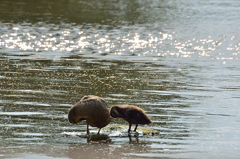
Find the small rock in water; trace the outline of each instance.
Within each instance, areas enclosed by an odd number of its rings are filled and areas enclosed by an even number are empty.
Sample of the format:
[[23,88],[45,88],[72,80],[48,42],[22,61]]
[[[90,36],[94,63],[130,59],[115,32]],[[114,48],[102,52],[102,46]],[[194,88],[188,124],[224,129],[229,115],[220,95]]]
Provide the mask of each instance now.
[[[129,126],[127,125],[109,125],[111,126],[107,126],[101,129],[102,133],[107,134],[109,134],[111,136],[127,136],[129,135],[127,131],[128,131]],[[132,132],[130,133],[138,136],[151,135],[153,136],[154,135],[159,135],[160,132],[156,130],[148,128],[140,128],[142,127],[138,128],[137,132]]]

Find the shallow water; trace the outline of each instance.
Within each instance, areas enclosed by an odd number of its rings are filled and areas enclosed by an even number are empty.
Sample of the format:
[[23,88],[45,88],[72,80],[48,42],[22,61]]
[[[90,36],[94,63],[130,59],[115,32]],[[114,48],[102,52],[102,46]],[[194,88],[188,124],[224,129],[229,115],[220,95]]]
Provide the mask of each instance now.
[[[205,0],[183,1],[90,1],[55,1],[49,2],[44,0],[37,2],[3,0],[0,4],[1,8],[0,13],[0,124],[0,158],[130,158],[237,158],[240,154],[239,118],[240,88],[239,84],[240,74],[239,67],[240,51],[239,28],[240,24],[238,12],[240,5],[238,0],[226,1]],[[160,130],[160,135],[149,137],[117,137],[111,136],[98,140],[70,135],[65,133],[86,132],[85,122],[74,126],[67,121],[67,113],[71,106],[77,102],[85,95],[91,94],[103,97],[107,102],[109,107],[115,104],[133,104],[143,108],[152,119],[154,124],[145,127]],[[110,125],[128,124],[120,119],[111,121]]]

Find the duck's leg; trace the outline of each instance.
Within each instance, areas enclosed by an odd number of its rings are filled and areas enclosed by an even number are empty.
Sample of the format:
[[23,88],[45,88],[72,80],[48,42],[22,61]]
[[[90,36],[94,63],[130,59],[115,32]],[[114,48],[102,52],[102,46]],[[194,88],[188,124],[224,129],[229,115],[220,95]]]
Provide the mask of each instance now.
[[129,123],[129,127],[128,132],[129,134],[131,130],[131,123]]
[[101,128],[99,128],[98,135],[99,135]]
[[135,133],[138,126],[138,124],[136,124],[136,126],[134,130]]
[[87,134],[90,134],[89,129],[89,125],[87,123]]

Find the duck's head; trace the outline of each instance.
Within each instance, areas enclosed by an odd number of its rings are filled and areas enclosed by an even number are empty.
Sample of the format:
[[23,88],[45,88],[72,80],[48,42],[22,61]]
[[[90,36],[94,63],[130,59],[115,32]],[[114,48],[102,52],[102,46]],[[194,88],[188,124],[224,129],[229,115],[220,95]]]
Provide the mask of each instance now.
[[110,110],[110,116],[113,118],[121,117],[121,115],[118,111],[119,107],[116,105],[114,106],[112,106]]
[[68,115],[68,119],[70,123],[76,124],[82,120],[84,119],[79,118],[76,112],[76,107],[73,107],[69,110]]

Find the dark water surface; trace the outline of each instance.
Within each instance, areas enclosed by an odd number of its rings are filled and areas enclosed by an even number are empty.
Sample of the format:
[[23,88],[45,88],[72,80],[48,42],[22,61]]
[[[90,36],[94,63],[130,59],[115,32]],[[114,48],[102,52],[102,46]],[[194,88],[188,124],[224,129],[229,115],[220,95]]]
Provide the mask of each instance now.
[[[50,1],[2,0],[0,4],[0,127],[0,158],[137,158],[238,158],[240,154],[240,60],[240,17],[238,13],[240,8],[240,0],[224,0],[220,1],[212,0],[198,0],[188,1],[182,0],[112,1],[54,0]],[[86,132],[86,126],[83,122],[77,125],[70,124],[67,119],[67,113],[70,107],[77,102],[85,95],[91,94],[103,97],[107,102],[109,106],[116,104],[133,104],[143,108],[152,119],[154,124],[146,127],[159,130],[161,135],[149,137],[110,137],[98,141],[65,134],[69,132]],[[122,120],[115,120],[109,125],[128,124]]]

